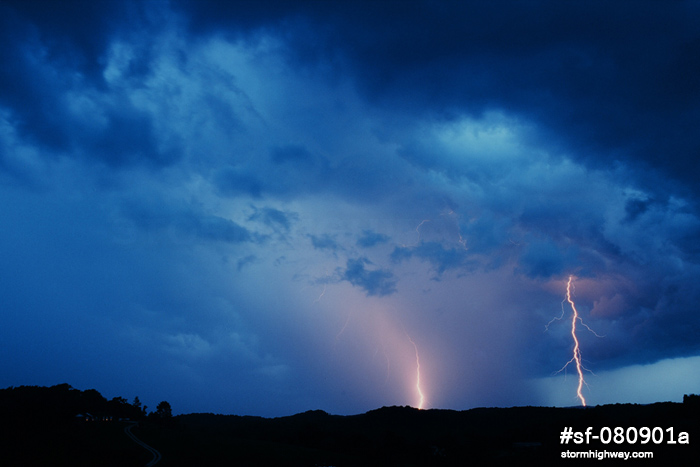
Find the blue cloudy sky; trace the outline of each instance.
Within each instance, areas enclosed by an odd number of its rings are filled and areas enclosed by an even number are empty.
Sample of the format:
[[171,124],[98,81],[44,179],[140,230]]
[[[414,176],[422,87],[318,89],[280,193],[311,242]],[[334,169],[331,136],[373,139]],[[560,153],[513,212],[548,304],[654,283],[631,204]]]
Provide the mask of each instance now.
[[176,413],[208,412],[279,416],[317,408],[338,414],[358,413],[386,405],[419,405],[418,362],[425,407],[464,409],[478,406],[577,405],[573,367],[557,373],[572,356],[571,309],[562,305],[570,275],[580,316],[599,336],[579,327],[589,404],[675,400],[700,390],[700,131],[700,3],[640,1],[435,2],[431,1],[3,1],[0,11],[0,386],[71,384],[79,389],[95,388],[108,397],[138,397],[151,407],[167,399]]

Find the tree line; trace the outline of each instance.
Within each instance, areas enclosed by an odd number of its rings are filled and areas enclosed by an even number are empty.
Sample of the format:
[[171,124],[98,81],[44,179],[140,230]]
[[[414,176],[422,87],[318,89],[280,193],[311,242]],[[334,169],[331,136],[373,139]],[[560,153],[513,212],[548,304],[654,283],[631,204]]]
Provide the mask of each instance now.
[[5,389],[0,389],[0,419],[7,420],[12,420],[20,423],[24,422],[59,423],[74,420],[112,420],[127,419],[137,421],[147,420],[162,421],[169,421],[172,417],[172,410],[170,405],[167,401],[163,401],[158,404],[155,411],[149,413],[136,396],[130,404],[124,397],[118,397],[108,400],[95,389],[82,390],[76,389],[65,383],[49,387],[31,386],[10,387]]

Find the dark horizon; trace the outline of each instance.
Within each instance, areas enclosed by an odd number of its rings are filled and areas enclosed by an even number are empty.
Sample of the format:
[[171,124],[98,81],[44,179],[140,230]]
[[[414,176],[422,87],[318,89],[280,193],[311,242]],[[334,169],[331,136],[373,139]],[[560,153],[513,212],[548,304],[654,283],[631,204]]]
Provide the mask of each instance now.
[[[410,405],[387,405],[370,409],[364,412],[351,414],[337,414],[318,408],[310,408],[296,413],[269,417],[247,413],[219,413],[198,411],[180,412],[167,401],[161,400],[158,404],[148,405],[137,395],[130,399],[119,395],[109,398],[95,388],[82,389],[74,387],[67,382],[51,386],[43,386],[23,385],[0,388],[0,411],[6,415],[24,411],[31,404],[39,403],[38,407],[42,410],[48,409],[46,402],[61,401],[55,406],[64,415],[74,416],[70,409],[81,415],[86,411],[72,408],[81,401],[100,406],[100,415],[114,415],[109,411],[124,412],[137,412],[129,414],[133,419],[154,417],[158,414],[161,404],[167,405],[169,416],[205,415],[261,418],[269,419],[295,417],[301,415],[319,413],[334,417],[353,417],[383,410],[404,409],[423,411],[465,412],[476,410],[533,408],[552,409],[592,409],[601,407],[625,405],[642,406],[662,404],[690,404],[694,406],[700,405],[700,394],[683,394],[680,401],[661,400],[643,404],[631,403],[617,403],[596,405],[548,406],[539,406],[527,405],[502,407],[482,406],[459,409],[434,407],[421,409]],[[13,392],[22,395],[19,399],[11,397]],[[76,393],[77,397],[67,397],[67,393]],[[39,417],[47,417],[43,411]],[[17,404],[8,404],[14,400]]]
[[[361,466],[410,465],[466,465],[469,461],[487,465],[529,461],[551,465],[561,458],[642,458],[663,465],[684,462],[698,453],[698,447],[692,443],[700,422],[700,395],[684,395],[682,404],[667,402],[645,405],[619,404],[582,408],[533,407],[479,408],[461,411],[390,406],[350,416],[333,415],[319,410],[310,410],[290,416],[273,418],[205,413],[184,414],[173,417],[167,400],[159,403],[156,411],[147,414],[137,398],[131,405],[122,396],[107,401],[95,390],[78,390],[63,384],[49,388],[27,387],[0,389],[0,417],[11,428],[0,440],[4,460],[13,465],[51,465],[94,466],[153,465],[190,467],[194,465],[259,465],[292,466],[324,465]],[[619,425],[610,427],[612,419]]]

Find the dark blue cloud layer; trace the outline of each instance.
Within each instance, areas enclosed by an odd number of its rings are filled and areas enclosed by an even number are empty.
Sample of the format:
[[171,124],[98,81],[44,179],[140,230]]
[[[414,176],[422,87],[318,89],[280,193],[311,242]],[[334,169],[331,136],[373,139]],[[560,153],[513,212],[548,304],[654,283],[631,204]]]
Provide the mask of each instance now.
[[385,269],[369,269],[365,266],[371,266],[372,262],[365,258],[359,258],[355,259],[348,259],[346,268],[342,273],[342,279],[345,280],[358,287],[365,290],[368,296],[384,296],[394,293],[396,284],[392,273]]

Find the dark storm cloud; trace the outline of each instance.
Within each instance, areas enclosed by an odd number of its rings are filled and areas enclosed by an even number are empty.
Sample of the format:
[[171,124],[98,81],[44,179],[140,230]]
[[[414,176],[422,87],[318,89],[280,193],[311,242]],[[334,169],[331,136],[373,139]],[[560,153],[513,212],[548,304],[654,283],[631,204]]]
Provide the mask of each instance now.
[[245,267],[250,264],[252,264],[258,259],[253,255],[249,255],[245,257],[238,260],[236,266],[237,266],[237,270],[240,271]]
[[[341,190],[345,185],[342,179],[345,175],[338,166],[331,168],[325,158],[311,153],[303,146],[291,145],[272,147],[269,158],[259,158],[258,154],[234,153],[232,159],[240,159],[241,163],[235,165],[218,168],[212,178],[213,183],[222,195],[233,197],[246,196],[257,198],[268,196],[286,198],[309,192],[314,193],[337,186]],[[232,119],[222,119],[229,127]]]
[[214,181],[219,191],[224,195],[228,196],[249,195],[255,198],[260,198],[263,193],[263,183],[256,174],[244,169],[227,168],[219,171]]
[[463,249],[453,248],[447,248],[443,244],[436,242],[420,242],[420,244],[412,247],[396,247],[391,254],[391,259],[398,263],[413,257],[429,262],[437,272],[438,276],[448,270],[456,270],[467,271],[474,268],[477,264],[474,260],[469,261],[468,251]]
[[[598,160],[601,164],[618,157],[625,161],[642,160],[653,166],[659,167],[688,183],[698,178],[698,165],[694,163],[700,148],[700,139],[692,129],[700,100],[700,67],[700,35],[695,27],[698,7],[695,2],[675,2],[659,12],[654,2],[593,2],[542,2],[513,4],[509,2],[462,2],[447,8],[436,8],[427,2],[411,2],[409,7],[383,14],[376,11],[356,19],[359,23],[381,21],[384,27],[360,27],[350,19],[342,31],[347,52],[361,69],[357,77],[376,98],[390,101],[410,95],[418,109],[466,111],[477,115],[488,108],[503,108],[542,123],[567,150],[587,160]],[[369,37],[358,32],[364,30],[372,31]]]
[[45,54],[49,59],[73,65],[85,70],[90,78],[98,78],[102,71],[103,54],[113,34],[122,28],[131,27],[124,20],[144,20],[138,4],[130,1],[108,0],[97,2],[86,0],[74,0],[63,2],[57,2],[42,0],[5,0],[0,7],[3,29],[3,53],[7,53],[11,44],[4,41],[9,38],[21,43],[28,40],[36,41],[44,46],[43,50],[35,50]]
[[566,271],[570,270],[577,265],[574,257],[567,261],[566,255],[561,251],[557,245],[551,242],[543,241],[530,243],[521,256],[519,262],[519,268],[522,273],[532,277],[549,278],[563,275]]
[[[92,128],[84,128],[82,134],[77,136],[73,146],[86,145],[81,149],[89,155],[116,167],[142,162],[152,163],[156,165],[167,164],[174,160],[176,154],[170,153],[162,153],[157,149],[150,115],[132,108],[110,110],[106,117],[106,128],[96,131]],[[71,132],[76,132],[77,128],[72,128]],[[91,118],[87,114],[86,119]]]
[[278,231],[282,231],[284,233],[288,233],[292,225],[292,223],[298,220],[298,214],[285,212],[274,208],[266,207],[259,209],[253,206],[254,212],[247,220],[252,220],[259,221],[271,228]]
[[372,262],[365,258],[359,258],[355,259],[348,259],[345,270],[341,272],[341,278],[364,290],[368,296],[383,296],[390,295],[396,292],[396,282],[391,271],[384,269],[367,269],[366,266],[372,266]]
[[542,136],[582,159],[604,166],[615,159],[630,163],[641,161],[674,176],[693,189],[700,170],[695,162],[700,152],[700,138],[694,128],[700,106],[700,34],[696,28],[697,2],[671,2],[660,10],[654,1],[626,2],[462,2],[438,3],[425,1],[391,2],[293,2],[181,2],[177,3],[191,14],[191,23],[196,31],[252,31],[271,25],[286,29],[285,40],[294,59],[311,65],[322,61],[337,64],[354,77],[371,99],[417,112],[429,111],[444,116],[464,114],[478,115],[489,109],[504,109],[542,124],[545,130]]
[[304,164],[311,164],[314,160],[313,156],[305,147],[297,145],[287,145],[273,148],[271,151],[271,156],[274,163],[278,164],[289,163],[293,165]]
[[[223,2],[213,1],[174,1],[175,8],[184,14],[194,35],[225,31],[237,36],[265,30],[284,38],[288,56],[304,64],[334,63],[358,82],[368,97],[417,112],[429,111],[439,115],[479,114],[490,109],[504,109],[543,124],[544,136],[581,159],[605,165],[613,158],[632,163],[636,159],[673,175],[693,189],[699,173],[700,138],[694,128],[700,106],[700,37],[693,19],[698,13],[697,2],[672,2],[660,10],[654,2],[566,2],[462,2],[436,5],[432,2]],[[109,39],[137,25],[157,22],[159,5],[124,2],[10,2],[5,4],[2,46],[2,101],[21,117],[25,130],[54,147],[70,146],[75,118],[66,118],[64,102],[51,89],[67,90],[71,84],[52,79],[45,66],[78,70],[96,90],[104,87],[99,72],[106,56]],[[273,150],[273,159],[280,161],[309,155],[292,147]],[[157,160],[172,160],[145,144],[140,152]],[[125,148],[124,152],[106,159],[120,164],[137,150]],[[119,135],[120,118],[110,117]],[[129,128],[124,128],[123,139],[129,141]],[[102,136],[105,148],[112,141]]]
[[390,240],[389,236],[369,230],[364,230],[361,237],[357,241],[357,245],[364,248],[369,248],[377,245],[386,243]]
[[179,226],[183,229],[205,239],[235,243],[245,242],[251,240],[251,233],[245,228],[228,219],[217,216],[209,215],[211,216],[193,216],[185,219]]
[[326,234],[319,235],[315,235],[309,234],[308,237],[309,237],[314,248],[320,250],[328,250],[334,252],[342,249],[343,248],[338,242],[334,235]]
[[640,198],[634,198],[628,200],[625,206],[625,211],[627,215],[626,220],[631,222],[637,219],[641,215],[648,211],[649,207],[654,203],[654,199]]
[[124,99],[105,96],[108,89],[102,74],[107,57],[109,40],[126,25],[122,22],[129,12],[129,20],[135,20],[143,12],[136,2],[56,2],[30,1],[26,2],[10,2],[0,6],[2,26],[0,36],[0,103],[11,111],[10,119],[22,135],[43,145],[52,151],[73,152],[82,156],[102,161],[111,166],[122,166],[141,161],[158,165],[171,163],[175,154],[157,149],[150,116]]
[[179,237],[189,237],[206,241],[218,241],[236,244],[237,243],[262,240],[260,236],[252,233],[244,227],[231,220],[215,215],[202,212],[192,207],[155,199],[132,199],[122,203],[121,211],[123,216],[145,231],[155,231],[172,235],[171,240],[177,243],[182,241]]

